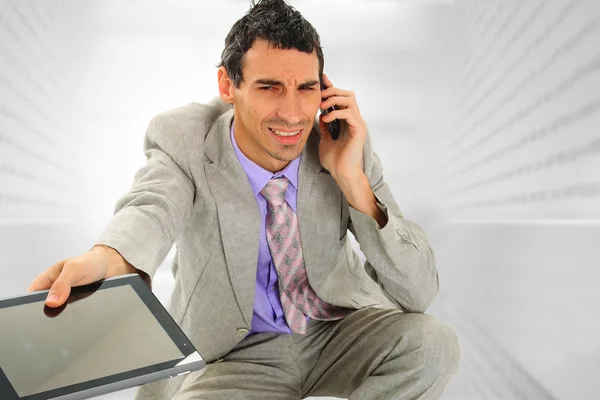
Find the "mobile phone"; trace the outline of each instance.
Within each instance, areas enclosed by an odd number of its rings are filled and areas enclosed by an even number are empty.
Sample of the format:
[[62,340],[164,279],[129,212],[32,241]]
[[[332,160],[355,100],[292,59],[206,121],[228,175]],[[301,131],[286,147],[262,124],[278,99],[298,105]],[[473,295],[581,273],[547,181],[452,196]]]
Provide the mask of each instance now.
[[[337,118],[327,124],[330,135],[332,139],[336,140],[339,138],[341,129],[340,122]],[[321,115],[326,115],[330,112],[334,111],[336,107],[332,106],[325,110],[321,110]],[[321,78],[321,91],[325,90],[326,89],[323,81]],[[322,99],[323,101],[326,99]]]

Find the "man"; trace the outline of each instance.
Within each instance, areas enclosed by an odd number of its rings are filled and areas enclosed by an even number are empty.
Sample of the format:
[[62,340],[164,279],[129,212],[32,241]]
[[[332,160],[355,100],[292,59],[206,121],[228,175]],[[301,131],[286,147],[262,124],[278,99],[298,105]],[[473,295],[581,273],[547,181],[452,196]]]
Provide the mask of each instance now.
[[[262,0],[234,25],[227,37],[218,72],[219,97],[206,105],[193,104],[158,115],[152,121],[145,136],[146,165],[137,172],[132,189],[117,202],[115,214],[95,246],[87,253],[54,265],[34,281],[29,290],[51,288],[47,304],[56,307],[65,301],[71,287],[124,273],[139,272],[149,283],[175,241],[178,249],[172,268],[176,283],[168,310],[209,364],[205,370],[141,387],[138,399],[299,399],[316,394],[363,399],[437,399],[458,368],[459,347],[453,330],[424,313],[439,290],[433,252],[420,225],[404,218],[382,176],[382,165],[374,152],[353,92],[336,88],[323,72],[323,57],[317,32],[296,10],[281,0]],[[347,232],[352,231],[368,261],[363,265],[353,250]],[[339,119],[343,130],[338,140],[331,139],[326,123]],[[338,109],[316,121],[317,110],[333,106]],[[320,90],[321,78],[327,89]]]

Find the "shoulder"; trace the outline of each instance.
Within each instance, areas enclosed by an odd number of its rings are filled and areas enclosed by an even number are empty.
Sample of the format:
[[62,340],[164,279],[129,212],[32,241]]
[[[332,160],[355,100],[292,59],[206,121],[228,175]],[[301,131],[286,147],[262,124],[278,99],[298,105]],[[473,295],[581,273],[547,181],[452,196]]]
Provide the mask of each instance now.
[[187,164],[193,154],[203,155],[204,151],[205,138],[213,125],[221,115],[233,108],[229,105],[216,98],[206,104],[198,103],[190,103],[184,106],[167,110],[156,115],[152,118],[146,132],[144,143],[145,154],[150,157],[152,149],[159,148],[181,165]]
[[217,97],[205,104],[195,102],[179,107],[167,110],[158,114],[152,118],[152,123],[161,127],[161,130],[169,130],[183,136],[190,134],[196,135],[200,132],[207,133],[218,118],[223,114],[231,109],[231,105],[223,102],[220,98]]

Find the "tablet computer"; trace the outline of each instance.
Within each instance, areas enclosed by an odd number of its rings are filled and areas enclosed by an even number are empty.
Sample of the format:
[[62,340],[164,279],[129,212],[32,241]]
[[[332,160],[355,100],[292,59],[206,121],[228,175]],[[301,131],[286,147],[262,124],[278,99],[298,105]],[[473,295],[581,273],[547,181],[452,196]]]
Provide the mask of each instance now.
[[34,292],[0,300],[0,400],[84,399],[125,389],[202,369],[207,365],[189,340],[138,274],[128,274],[102,280],[92,284],[73,288],[67,301],[62,307],[50,308],[44,304],[49,290]]

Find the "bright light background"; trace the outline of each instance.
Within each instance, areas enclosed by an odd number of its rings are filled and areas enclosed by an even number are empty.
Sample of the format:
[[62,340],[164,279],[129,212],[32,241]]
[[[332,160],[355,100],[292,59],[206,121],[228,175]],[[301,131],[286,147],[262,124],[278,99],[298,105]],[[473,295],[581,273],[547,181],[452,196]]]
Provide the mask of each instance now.
[[[436,250],[442,290],[430,312],[452,324],[460,334],[463,351],[462,369],[443,399],[598,399],[600,393],[594,380],[600,371],[599,252],[596,238],[600,237],[600,73],[600,1],[485,1],[299,0],[290,2],[320,31],[325,57],[325,70],[335,85],[355,92],[392,190],[406,216],[423,224]],[[129,189],[135,172],[145,162],[142,150],[144,131],[153,115],[192,102],[205,102],[217,95],[216,70],[224,40],[232,24],[248,9],[248,1],[148,0],[0,0],[0,253],[5,257],[1,269],[0,296],[22,293],[37,274],[56,261],[87,251],[111,215],[115,200]],[[169,256],[157,274],[155,292],[166,304],[173,280],[168,271]]]

